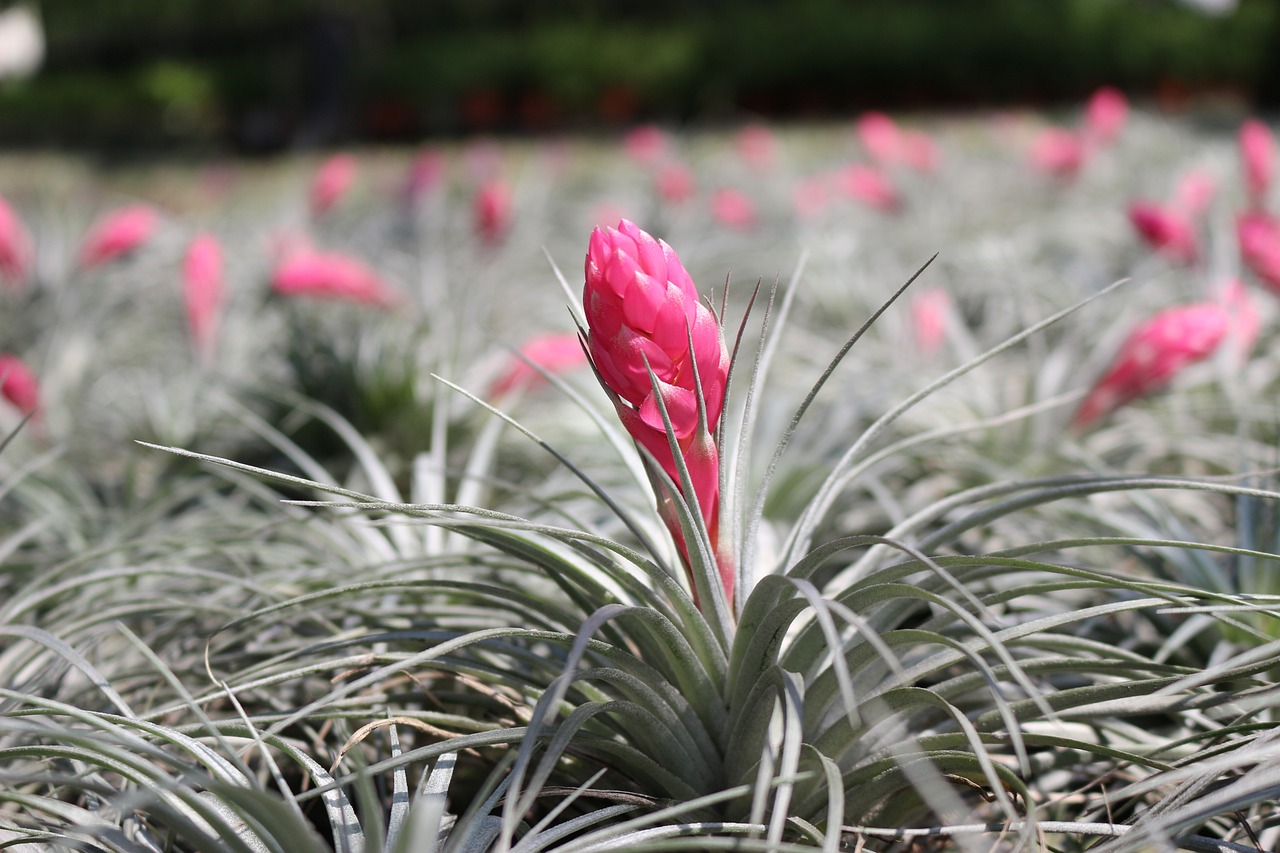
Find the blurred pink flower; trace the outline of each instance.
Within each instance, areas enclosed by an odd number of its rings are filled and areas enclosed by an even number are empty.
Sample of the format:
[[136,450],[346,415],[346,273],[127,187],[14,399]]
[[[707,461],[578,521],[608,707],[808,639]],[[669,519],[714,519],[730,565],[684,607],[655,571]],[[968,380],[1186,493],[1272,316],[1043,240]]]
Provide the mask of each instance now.
[[1261,331],[1261,318],[1258,306],[1246,287],[1239,279],[1231,278],[1221,286],[1219,298],[1230,314],[1229,345],[1237,363],[1244,363],[1252,351]]
[[499,243],[510,227],[512,212],[512,202],[510,189],[506,183],[499,179],[492,179],[481,185],[474,196],[473,210],[476,232],[484,243],[491,245]]
[[950,298],[946,291],[936,288],[930,288],[913,293],[910,300],[910,311],[914,341],[919,352],[926,358],[931,358],[936,355],[945,340],[952,310]]
[[1196,235],[1191,222],[1180,210],[1162,207],[1154,203],[1138,201],[1131,204],[1128,211],[1130,222],[1151,248],[1175,262],[1189,264],[1194,262],[1199,254]]
[[940,158],[937,147],[932,139],[922,131],[916,130],[910,130],[902,132],[901,139],[901,156],[904,163],[918,171],[925,172],[931,172],[937,169]]
[[1275,140],[1267,126],[1258,119],[1248,119],[1242,125],[1239,132],[1239,145],[1246,186],[1251,205],[1262,208],[1275,173],[1276,147]]
[[792,192],[792,200],[793,208],[798,215],[804,217],[814,216],[827,207],[831,200],[831,196],[828,179],[820,175],[801,180],[794,185]]
[[1123,343],[1111,365],[1089,392],[1071,422],[1076,429],[1084,429],[1115,409],[1161,388],[1186,367],[1211,355],[1222,342],[1231,327],[1231,315],[1227,308],[1215,301],[1165,309],[1138,326]]
[[1113,142],[1122,130],[1127,121],[1129,109],[1127,100],[1121,92],[1113,87],[1105,86],[1095,91],[1086,104],[1084,119],[1085,133],[1091,142],[1105,144]]
[[716,220],[725,225],[739,229],[750,229],[756,224],[757,216],[754,204],[742,191],[732,188],[723,188],[715,192],[711,200],[711,211]]
[[754,124],[744,127],[737,136],[737,146],[739,154],[748,165],[756,169],[767,169],[775,164],[777,157],[777,141],[773,133],[768,127],[758,124]]
[[666,133],[655,125],[648,124],[635,127],[626,134],[623,141],[624,148],[629,156],[638,163],[648,165],[655,163],[667,154],[669,143]]
[[1033,141],[1029,153],[1029,162],[1033,168],[1045,174],[1065,180],[1075,179],[1085,161],[1086,153],[1084,141],[1079,135],[1063,128],[1050,127],[1042,130]]
[[16,356],[6,353],[0,355],[0,395],[24,414],[37,410],[40,404],[40,392],[38,380],[26,364]]
[[348,191],[354,182],[357,171],[357,160],[352,154],[343,153],[331,156],[322,163],[314,175],[310,189],[310,208],[313,216],[319,217],[331,210]]
[[587,357],[577,333],[555,333],[532,338],[521,346],[516,357],[512,357],[506,371],[494,382],[489,391],[489,398],[497,398],[518,389],[523,390],[534,388],[546,382],[545,376],[536,369],[533,364],[550,374],[563,374],[587,363]]
[[659,194],[667,201],[674,204],[682,203],[691,197],[695,190],[695,179],[692,171],[687,165],[672,162],[665,165],[658,172],[655,180]]
[[417,203],[434,190],[440,183],[444,175],[446,165],[444,155],[434,149],[419,152],[410,165],[404,188],[404,195],[410,203]]
[[860,142],[870,156],[882,165],[889,165],[899,162],[902,158],[903,151],[902,134],[893,119],[885,113],[877,111],[869,111],[864,113],[857,119],[855,129]]
[[[624,219],[617,227],[592,231],[585,263],[584,307],[588,328],[588,348],[591,361],[627,432],[648,451],[680,490],[680,479],[658,401],[660,396],[692,484],[696,499],[714,548],[718,540],[719,454],[713,439],[724,403],[729,357],[716,316],[700,300],[695,285],[672,248]],[[654,480],[665,521],[687,559],[688,551],[664,486]],[[721,578],[727,599],[733,601],[733,568],[721,563]]]
[[1237,218],[1237,235],[1243,263],[1260,278],[1265,285],[1274,292],[1280,293],[1280,221],[1264,212],[1256,211],[1239,214]]
[[189,329],[195,349],[204,363],[208,364],[212,361],[223,294],[223,253],[220,243],[213,234],[202,233],[195,236],[189,244],[184,257],[182,273],[183,293]]
[[834,175],[834,185],[845,196],[884,211],[891,212],[898,208],[900,200],[897,190],[884,174],[872,166],[861,164],[851,164],[837,171]]
[[296,247],[286,252],[272,272],[271,285],[273,291],[284,296],[347,300],[384,308],[394,307],[401,302],[400,297],[379,275],[360,260],[337,252],[324,252],[305,247]]
[[26,280],[31,271],[34,254],[30,237],[26,229],[17,215],[5,199],[0,196],[0,278],[4,278],[9,285],[17,286]]
[[1175,189],[1172,206],[1181,211],[1190,219],[1201,216],[1207,209],[1217,191],[1217,183],[1213,176],[1205,170],[1193,169],[1183,175]]
[[81,246],[78,264],[83,269],[91,269],[111,261],[140,247],[153,236],[159,225],[159,216],[153,208],[144,204],[135,204],[113,210],[105,214],[94,223]]

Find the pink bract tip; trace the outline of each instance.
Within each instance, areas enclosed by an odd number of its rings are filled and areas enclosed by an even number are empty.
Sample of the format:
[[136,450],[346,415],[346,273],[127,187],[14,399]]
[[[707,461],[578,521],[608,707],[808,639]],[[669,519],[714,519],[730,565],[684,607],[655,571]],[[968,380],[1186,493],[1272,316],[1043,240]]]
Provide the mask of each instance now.
[[12,354],[0,354],[0,395],[24,414],[37,410],[40,404],[40,393],[39,384],[34,374],[22,360]]
[[534,365],[549,374],[564,374],[587,363],[587,357],[577,333],[555,333],[532,338],[519,348],[517,357],[512,358],[507,369],[492,385],[489,392],[489,398],[496,398],[517,390],[525,390],[535,388],[546,382],[545,376],[536,369]]
[[1087,156],[1083,138],[1067,129],[1052,127],[1043,129],[1033,141],[1029,154],[1029,162],[1034,169],[1048,175],[1065,180],[1073,179],[1078,175]]
[[1112,87],[1103,87],[1094,92],[1086,104],[1084,120],[1086,133],[1092,141],[1101,144],[1111,143],[1117,138],[1127,121],[1129,109],[1127,99],[1120,91]]
[[353,301],[383,308],[392,308],[401,302],[399,295],[373,270],[358,259],[335,252],[323,252],[310,249],[296,249],[286,254],[275,266],[271,279],[271,286],[274,292],[287,296],[307,297]]
[[883,112],[871,111],[861,115],[856,122],[856,133],[863,147],[872,158],[883,165],[891,165],[902,160],[903,148],[902,134],[893,119]]
[[1090,391],[1073,418],[1073,427],[1085,428],[1119,407],[1161,388],[1186,367],[1211,355],[1229,332],[1232,322],[1231,313],[1221,304],[1214,302],[1193,304],[1164,310],[1138,326],[1125,340],[1111,365]]
[[1173,207],[1181,211],[1189,218],[1193,219],[1203,214],[1212,202],[1217,190],[1217,183],[1212,174],[1200,169],[1194,169],[1185,173],[1181,178],[1174,192]]
[[655,163],[667,154],[669,146],[669,141],[665,131],[654,125],[642,125],[634,128],[627,133],[623,141],[624,148],[629,156],[637,162],[646,165]]
[[910,305],[913,335],[917,348],[924,357],[931,358],[937,354],[945,340],[952,310],[950,297],[945,291],[936,288],[919,291],[911,296]]
[[31,271],[34,254],[29,234],[16,213],[4,198],[0,196],[0,276],[11,286],[17,286],[26,280]]
[[659,194],[667,201],[674,204],[679,204],[689,199],[695,191],[695,178],[691,169],[683,164],[679,163],[669,163],[661,168],[656,177],[656,184]]
[[325,160],[318,169],[313,179],[310,190],[310,209],[314,216],[322,216],[333,208],[347,193],[354,182],[357,172],[357,161],[352,154],[336,154]]
[[1280,294],[1280,220],[1268,214],[1254,211],[1240,214],[1237,219],[1237,235],[1243,263],[1272,291]]
[[1149,202],[1135,202],[1129,206],[1128,214],[1131,222],[1136,230],[1151,247],[1175,262],[1188,264],[1194,262],[1199,254],[1196,236],[1190,221],[1179,211],[1165,208]]
[[195,349],[206,363],[212,360],[218,320],[223,296],[223,255],[220,243],[212,234],[200,233],[191,240],[184,256],[182,272],[183,293],[189,329]]
[[896,189],[888,178],[874,167],[862,164],[852,164],[837,171],[834,176],[834,185],[845,196],[883,211],[891,212],[899,208],[900,198]]
[[473,204],[473,210],[476,232],[485,244],[494,245],[500,242],[510,227],[512,214],[511,191],[505,182],[495,179],[485,183],[477,190]]
[[715,192],[711,200],[711,211],[715,219],[724,225],[741,230],[749,229],[755,226],[757,217],[755,207],[749,197],[739,190],[731,188],[724,188]]
[[95,222],[86,236],[79,254],[79,266],[83,269],[94,268],[120,257],[141,247],[152,237],[159,225],[159,217],[154,208],[144,204],[136,204],[116,209],[105,214]]

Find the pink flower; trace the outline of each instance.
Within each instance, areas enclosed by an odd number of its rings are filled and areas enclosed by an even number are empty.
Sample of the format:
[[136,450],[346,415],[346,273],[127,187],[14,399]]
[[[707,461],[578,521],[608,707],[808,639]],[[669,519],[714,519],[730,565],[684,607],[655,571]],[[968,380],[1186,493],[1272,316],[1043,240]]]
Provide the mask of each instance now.
[[800,217],[808,217],[816,215],[822,211],[831,202],[831,196],[827,179],[822,176],[815,176],[800,181],[793,187],[792,194],[793,209]]
[[901,138],[901,157],[907,165],[921,172],[931,172],[936,170],[940,158],[935,144],[931,138],[921,131],[903,131]]
[[1217,191],[1217,185],[1213,176],[1206,171],[1194,169],[1185,173],[1180,180],[1174,192],[1173,207],[1181,211],[1189,218],[1199,217],[1205,212]]
[[1237,363],[1244,363],[1253,349],[1261,330],[1261,316],[1257,305],[1245,286],[1239,279],[1231,278],[1221,286],[1219,298],[1230,314],[1230,327],[1228,331],[1232,351]]
[[39,384],[35,376],[23,361],[11,354],[0,354],[0,394],[11,404],[25,414],[37,410],[40,404]]
[[384,308],[392,308],[400,302],[400,296],[369,267],[357,259],[335,252],[325,252],[299,247],[288,251],[275,267],[271,277],[271,290],[282,295],[353,301]]
[[756,169],[765,169],[770,167],[775,163],[777,156],[777,142],[772,132],[766,127],[762,125],[749,125],[740,131],[737,138],[737,146],[739,154],[748,165]]
[[347,192],[355,180],[357,169],[357,162],[354,156],[345,153],[334,155],[324,161],[318,169],[313,179],[310,190],[310,208],[314,217],[322,216],[335,206]]
[[913,293],[910,302],[910,311],[914,338],[917,348],[924,357],[933,358],[944,343],[952,309],[949,295],[941,289],[932,288]]
[[632,159],[641,164],[646,165],[653,164],[665,156],[669,147],[669,141],[665,132],[655,125],[642,125],[634,128],[626,134],[623,142],[625,150]]
[[[588,350],[593,365],[628,433],[649,452],[680,489],[680,481],[659,405],[661,399],[693,487],[698,507],[715,548],[718,539],[719,459],[713,437],[722,412],[730,359],[715,315],[700,300],[693,282],[671,247],[623,219],[616,228],[593,230],[585,263],[584,308],[588,326]],[[733,600],[733,571],[721,561],[721,579],[728,599]],[[666,521],[682,551],[686,547],[674,517],[667,511]],[[668,506],[669,497],[659,501]],[[666,487],[659,487],[661,499]]]
[[883,165],[890,165],[901,160],[903,143],[901,132],[893,119],[883,112],[870,111],[861,115],[857,120],[855,129],[861,143],[871,157]]
[[1280,221],[1264,212],[1245,212],[1237,217],[1237,234],[1243,263],[1257,275],[1270,290],[1280,293]]
[[674,204],[682,203],[693,195],[695,188],[695,180],[692,170],[688,167],[679,163],[670,163],[661,168],[656,177],[656,184],[659,194],[667,201]]
[[507,369],[492,385],[489,392],[490,398],[497,398],[518,389],[528,389],[536,387],[546,381],[542,373],[535,369],[534,365],[551,374],[565,373],[586,363],[587,357],[577,333],[559,333],[533,337],[518,349],[518,357],[512,358]]
[[1090,391],[1073,417],[1073,427],[1084,428],[1119,407],[1161,388],[1186,367],[1211,355],[1227,335],[1232,323],[1231,313],[1221,304],[1214,302],[1188,305],[1164,310],[1137,327],[1124,342],[1111,365]]
[[502,240],[510,226],[512,211],[512,203],[510,190],[506,183],[498,179],[492,179],[481,185],[475,195],[473,205],[475,228],[482,241],[489,245],[494,245]]
[[137,204],[116,209],[107,213],[94,223],[82,244],[79,255],[79,267],[87,270],[104,264],[139,248],[153,236],[159,225],[159,216],[153,208],[144,204]]
[[1275,141],[1268,127],[1258,119],[1249,119],[1242,124],[1239,134],[1239,145],[1244,171],[1247,191],[1252,205],[1256,207],[1262,207],[1267,193],[1274,177],[1276,153]]
[[756,223],[756,212],[754,204],[743,192],[732,188],[724,188],[715,192],[711,200],[712,215],[720,222],[730,227],[744,230],[752,228]]
[[834,176],[835,185],[845,196],[887,212],[895,211],[898,207],[900,200],[896,189],[885,175],[872,166],[860,164],[852,164],[837,171]]
[[440,152],[428,150],[417,155],[410,166],[404,189],[405,197],[412,203],[417,203],[439,185],[445,170],[445,158]]
[[184,299],[189,328],[195,348],[206,364],[212,360],[219,313],[223,294],[223,255],[220,243],[212,234],[202,233],[194,237],[189,244],[184,257],[182,275]]
[[1029,154],[1029,161],[1032,167],[1045,174],[1069,181],[1077,176],[1084,162],[1086,154],[1084,141],[1079,135],[1062,128],[1051,127],[1043,129],[1033,142]]
[[1114,87],[1102,87],[1094,92],[1086,104],[1084,119],[1085,133],[1091,141],[1100,144],[1106,144],[1114,141],[1126,123],[1129,109],[1125,96]]
[[1147,202],[1135,202],[1129,206],[1128,215],[1133,226],[1152,248],[1175,262],[1190,264],[1195,261],[1199,254],[1195,232],[1188,218],[1179,211]]
[[33,251],[30,236],[19,218],[4,198],[0,196],[0,276],[13,286],[25,281],[32,267]]

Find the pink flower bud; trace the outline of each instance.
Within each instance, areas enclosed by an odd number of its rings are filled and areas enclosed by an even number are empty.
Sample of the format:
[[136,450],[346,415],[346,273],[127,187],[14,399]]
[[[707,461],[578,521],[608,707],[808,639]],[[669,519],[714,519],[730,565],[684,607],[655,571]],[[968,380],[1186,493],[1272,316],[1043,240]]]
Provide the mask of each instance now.
[[159,226],[159,216],[151,206],[138,204],[119,208],[109,212],[96,221],[85,238],[79,254],[79,266],[83,269],[90,269],[99,266],[137,249],[151,238]]
[[837,189],[847,197],[886,212],[893,212],[899,207],[900,199],[897,190],[885,175],[872,166],[860,164],[852,164],[837,171],[834,176],[834,182]]
[[747,165],[755,169],[766,169],[773,166],[777,158],[777,142],[772,132],[766,127],[762,125],[749,125],[741,130],[737,137],[737,146],[739,154]]
[[1155,250],[1178,263],[1193,263],[1199,255],[1195,232],[1190,222],[1180,211],[1163,208],[1150,202],[1134,202],[1128,212],[1131,223],[1148,244]]
[[1092,95],[1086,105],[1084,120],[1086,134],[1092,142],[1104,144],[1113,142],[1122,130],[1128,118],[1128,103],[1123,94],[1113,87],[1101,87]]
[[335,206],[348,191],[354,182],[357,171],[357,162],[354,156],[347,154],[337,154],[324,161],[318,169],[313,179],[310,190],[310,208],[314,217],[322,216]]
[[1070,180],[1076,177],[1084,163],[1086,154],[1084,142],[1080,136],[1065,129],[1052,127],[1043,129],[1033,142],[1029,154],[1029,162],[1034,169],[1048,175],[1065,180]]
[[1074,416],[1073,427],[1084,428],[1119,407],[1161,388],[1186,367],[1211,355],[1227,335],[1232,325],[1231,313],[1220,303],[1198,303],[1164,310],[1137,327],[1124,342],[1112,364],[1089,392]]
[[1267,193],[1274,177],[1276,154],[1276,147],[1274,139],[1268,127],[1258,119],[1249,119],[1242,124],[1239,134],[1239,145],[1248,195],[1253,206],[1262,207]]
[[692,170],[680,163],[670,163],[661,168],[656,177],[656,184],[659,194],[667,201],[674,204],[682,203],[693,195],[695,188],[695,180]]
[[725,188],[717,191],[713,196],[711,202],[712,215],[719,222],[730,227],[742,230],[748,230],[756,225],[756,213],[755,206],[747,196],[739,190],[731,188]]
[[297,248],[286,253],[273,270],[271,284],[273,291],[282,295],[354,301],[383,308],[392,308],[401,301],[399,295],[386,284],[373,270],[357,259],[335,252],[322,252],[308,248]]
[[[718,452],[712,439],[723,408],[730,359],[716,317],[699,299],[695,286],[672,248],[624,219],[616,228],[596,228],[591,235],[586,259],[583,301],[588,327],[588,351],[599,378],[613,400],[623,426],[639,445],[645,448],[679,487],[680,480],[662,417],[664,407],[714,546],[716,542],[719,488]],[[700,385],[706,420],[700,418],[698,390]],[[684,544],[677,528],[671,528],[679,544]],[[732,596],[730,572],[727,595]]]
[[535,369],[532,364],[551,374],[565,373],[586,363],[587,358],[578,335],[561,333],[534,337],[521,346],[518,352],[520,357],[512,359],[507,369],[492,385],[489,392],[489,398],[497,398],[518,389],[533,388],[545,382],[544,376]]
[[0,354],[0,395],[24,414],[37,410],[40,403],[39,385],[35,376],[23,361],[11,354]]
[[902,158],[902,134],[893,119],[883,112],[871,111],[861,114],[856,123],[856,132],[860,142],[870,157],[883,165],[889,165],[899,162]]
[[482,241],[490,246],[501,241],[510,226],[512,206],[511,194],[507,185],[502,180],[494,179],[485,183],[478,189],[473,202],[473,211],[476,230]]
[[221,245],[213,234],[201,233],[191,240],[184,257],[182,274],[184,299],[188,323],[193,343],[201,357],[207,364],[212,358],[223,291],[223,257]]
[[1237,234],[1243,262],[1272,291],[1280,293],[1280,220],[1262,212],[1246,212],[1237,217]]
[[636,127],[627,133],[623,142],[627,154],[638,163],[648,165],[655,163],[667,154],[669,146],[669,141],[664,131],[655,125],[642,125]]
[[1207,209],[1217,191],[1217,183],[1211,174],[1202,170],[1194,169],[1185,173],[1181,178],[1174,192],[1173,207],[1181,211],[1189,218],[1193,219],[1203,214]]
[[910,302],[910,310],[914,340],[919,351],[926,358],[932,358],[938,352],[945,340],[952,311],[950,296],[941,289],[934,288],[920,291],[912,295]]
[[5,199],[0,196],[0,277],[4,278],[10,285],[17,285],[25,281],[31,270],[33,255],[31,239],[21,221]]

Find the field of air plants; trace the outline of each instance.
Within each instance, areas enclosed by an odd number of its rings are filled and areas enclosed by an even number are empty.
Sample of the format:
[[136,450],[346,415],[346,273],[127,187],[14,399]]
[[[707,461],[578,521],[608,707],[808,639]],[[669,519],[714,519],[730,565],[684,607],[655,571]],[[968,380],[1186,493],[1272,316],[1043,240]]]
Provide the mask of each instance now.
[[0,156],[0,391],[0,847],[13,850],[212,851],[994,850],[1264,851],[1280,846],[1280,583],[1276,323],[1280,241],[1269,126],[1236,109],[1173,115],[1107,95],[1055,113],[868,116],[820,125],[637,129],[619,136],[465,142],[250,161],[110,164],[57,156]]

